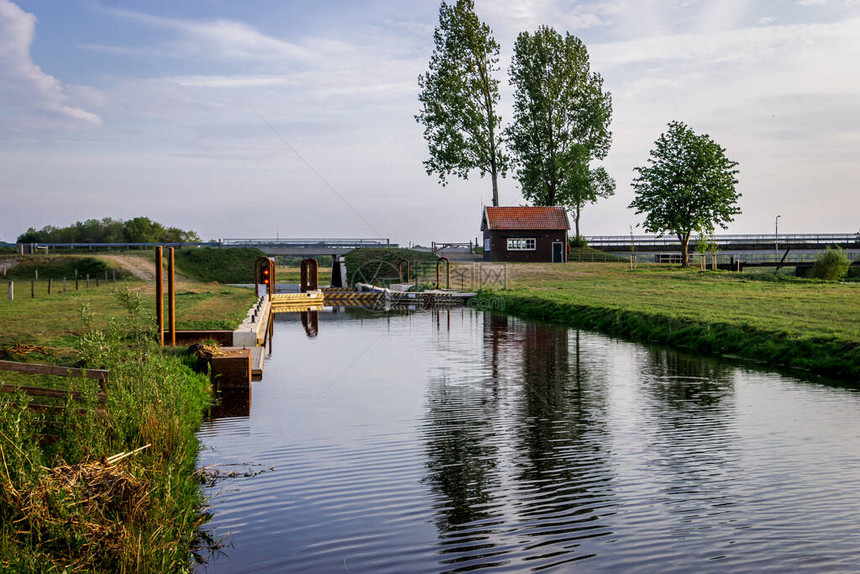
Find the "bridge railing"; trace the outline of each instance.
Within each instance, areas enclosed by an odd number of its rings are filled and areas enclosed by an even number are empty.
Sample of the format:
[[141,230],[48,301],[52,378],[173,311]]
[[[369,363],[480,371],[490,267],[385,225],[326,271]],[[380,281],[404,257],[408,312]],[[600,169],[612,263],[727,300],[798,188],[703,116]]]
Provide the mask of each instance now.
[[[820,233],[816,234],[753,234],[715,234],[715,239],[718,244],[723,246],[738,245],[751,245],[774,246],[777,241],[781,244],[803,244],[820,246],[838,244],[860,244],[860,233]],[[590,247],[624,247],[628,248],[632,245],[646,247],[677,246],[681,244],[675,236],[638,235],[610,235],[606,236],[585,236]],[[697,237],[693,237],[690,244],[695,244]]]
[[261,246],[272,247],[314,248],[347,249],[382,247],[397,247],[397,244],[392,244],[388,238],[291,238],[287,239],[279,238],[264,238],[256,239],[234,238],[220,239],[219,245],[227,247],[257,247]]
[[290,239],[237,239],[233,238],[207,242],[195,242],[181,243],[177,242],[143,243],[130,242],[116,243],[28,243],[22,244],[0,243],[0,248],[14,248],[20,250],[23,245],[26,251],[34,253],[47,249],[52,251],[56,249],[119,250],[142,249],[154,248],[158,246],[179,248],[188,247],[256,247],[260,246],[273,247],[279,246],[301,248],[353,249],[363,247],[397,247],[397,244],[392,244],[388,238],[376,238],[372,239],[360,238],[325,239],[308,238]]

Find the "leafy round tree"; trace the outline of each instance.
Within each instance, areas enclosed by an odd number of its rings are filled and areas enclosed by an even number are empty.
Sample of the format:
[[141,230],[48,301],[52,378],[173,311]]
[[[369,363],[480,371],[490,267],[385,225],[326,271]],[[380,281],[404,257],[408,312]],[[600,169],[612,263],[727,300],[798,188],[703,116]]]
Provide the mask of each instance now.
[[452,174],[467,180],[469,172],[477,169],[481,175],[490,174],[493,191],[493,205],[498,207],[498,176],[506,173],[508,159],[503,152],[501,119],[496,110],[499,100],[497,72],[499,48],[488,25],[480,21],[474,10],[474,0],[458,0],[452,6],[443,1],[440,7],[439,25],[434,32],[435,48],[430,60],[429,71],[419,77],[421,112],[414,118],[425,127],[424,136],[427,141],[430,158],[424,162],[428,175],[436,172],[442,185],[447,184],[446,177]]
[[592,168],[592,162],[606,158],[611,142],[611,133],[608,129],[612,112],[611,95],[603,90],[603,78],[591,71],[587,49],[580,39],[568,33],[563,36],[550,27],[543,26],[533,33],[523,32],[517,37],[510,73],[510,82],[515,88],[514,119],[507,131],[510,146],[516,165],[516,175],[525,198],[535,205],[566,205],[574,212],[576,238],[579,238],[579,224],[581,211],[585,205],[614,193],[615,182],[602,167]]
[[647,166],[634,168],[638,175],[633,184],[636,195],[629,207],[635,209],[637,214],[646,213],[643,227],[649,232],[662,234],[669,233],[675,234],[681,243],[683,250],[682,265],[688,266],[689,241],[692,233],[709,234],[717,227],[725,228],[740,211],[737,204],[741,195],[735,190],[738,163],[727,158],[724,149],[706,134],[698,135],[683,122],[673,121],[655,143]]

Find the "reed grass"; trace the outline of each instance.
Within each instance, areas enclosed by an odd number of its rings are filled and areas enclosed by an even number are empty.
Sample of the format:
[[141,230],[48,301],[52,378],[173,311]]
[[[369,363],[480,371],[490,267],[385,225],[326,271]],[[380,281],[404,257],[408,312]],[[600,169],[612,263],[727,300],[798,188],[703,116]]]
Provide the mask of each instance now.
[[[176,355],[161,352],[143,312],[144,301],[139,291],[122,289],[114,296],[126,315],[100,329],[85,305],[81,309],[81,330],[75,350],[84,366],[111,370],[104,415],[97,414],[94,381],[78,381],[82,385],[90,385],[85,414],[78,414],[79,404],[68,404],[64,415],[55,419],[28,411],[24,395],[0,399],[0,570],[12,572],[182,572],[191,569],[190,554],[205,516],[195,465],[198,444],[195,434],[210,396],[209,379],[190,370]],[[147,444],[147,448],[112,465],[106,458],[119,452],[133,451]],[[52,431],[59,431],[52,441],[45,439]]]

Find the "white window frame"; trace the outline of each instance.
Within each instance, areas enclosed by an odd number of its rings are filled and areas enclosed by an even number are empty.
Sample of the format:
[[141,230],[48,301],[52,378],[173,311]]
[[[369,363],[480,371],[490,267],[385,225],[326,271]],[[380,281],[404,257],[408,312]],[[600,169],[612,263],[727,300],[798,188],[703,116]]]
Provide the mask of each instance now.
[[536,251],[536,238],[518,238],[507,238],[506,243],[507,251]]

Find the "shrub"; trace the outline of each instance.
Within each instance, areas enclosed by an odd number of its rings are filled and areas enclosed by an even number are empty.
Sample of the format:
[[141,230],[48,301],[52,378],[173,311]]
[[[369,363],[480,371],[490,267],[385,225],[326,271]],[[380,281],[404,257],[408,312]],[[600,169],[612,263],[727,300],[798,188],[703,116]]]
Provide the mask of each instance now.
[[587,247],[588,245],[587,239],[583,236],[577,236],[570,238],[569,242],[570,246],[574,248],[578,248]]
[[845,254],[839,247],[832,249],[829,248],[822,254],[818,258],[810,271],[810,277],[830,281],[838,281],[844,278],[848,273],[850,266],[850,262]]

